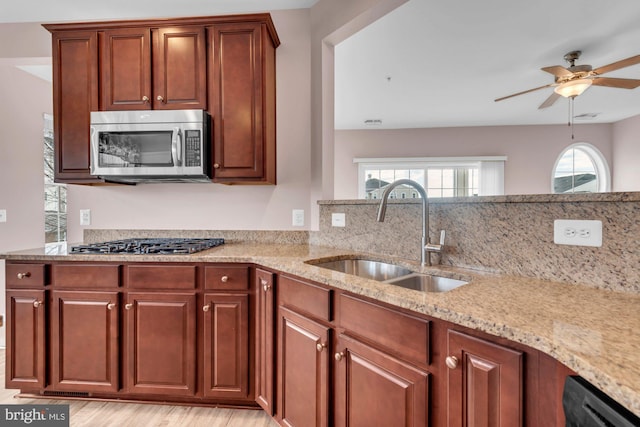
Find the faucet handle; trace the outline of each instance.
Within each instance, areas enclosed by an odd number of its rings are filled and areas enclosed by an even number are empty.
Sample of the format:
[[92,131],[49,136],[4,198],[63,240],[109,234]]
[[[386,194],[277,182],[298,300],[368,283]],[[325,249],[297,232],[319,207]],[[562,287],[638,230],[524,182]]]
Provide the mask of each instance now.
[[439,245],[444,246],[445,240],[445,236],[446,234],[445,230],[441,230]]
[[446,236],[445,230],[441,230],[440,239],[439,243],[437,244],[428,243],[425,247],[426,251],[431,252],[442,252],[444,246],[445,238],[445,234]]

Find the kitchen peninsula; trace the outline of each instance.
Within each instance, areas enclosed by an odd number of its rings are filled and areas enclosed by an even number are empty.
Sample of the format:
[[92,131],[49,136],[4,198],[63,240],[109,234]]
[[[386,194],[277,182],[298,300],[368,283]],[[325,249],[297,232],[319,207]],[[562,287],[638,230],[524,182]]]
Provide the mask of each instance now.
[[[33,347],[43,350],[36,362],[42,380],[15,385],[24,391],[64,396],[64,381],[57,386],[48,380],[59,368],[61,349],[54,346],[50,359],[46,359],[41,334],[54,333],[49,324],[57,315],[55,293],[74,292],[82,296],[90,292],[92,279],[100,282],[106,275],[86,276],[81,287],[72,269],[88,267],[114,271],[113,301],[99,300],[100,313],[118,313],[127,325],[127,304],[150,304],[132,278],[149,276],[163,294],[180,295],[181,301],[160,299],[156,307],[188,307],[190,319],[185,330],[198,331],[190,347],[182,340],[184,354],[194,355],[183,373],[194,382],[165,392],[151,386],[141,392],[121,386],[117,373],[108,392],[77,381],[71,390],[93,390],[85,396],[159,400],[196,403],[250,405],[256,400],[279,421],[302,426],[311,419],[298,419],[305,413],[322,426],[332,413],[337,426],[344,416],[363,417],[352,395],[343,403],[353,381],[375,378],[359,370],[373,363],[408,381],[398,390],[384,390],[387,396],[407,398],[407,413],[397,409],[391,416],[402,417],[410,425],[441,425],[461,412],[463,402],[448,394],[459,379],[455,373],[471,366],[446,367],[445,359],[459,344],[477,350],[479,345],[516,357],[515,383],[501,385],[517,392],[505,399],[517,403],[508,415],[524,420],[527,425],[562,425],[561,393],[565,375],[575,371],[636,414],[640,414],[640,366],[635,356],[639,343],[638,295],[518,276],[488,273],[448,266],[420,267],[418,263],[388,256],[304,243],[304,232],[259,232],[250,240],[251,232],[208,232],[212,236],[225,237],[225,245],[190,255],[73,255],[61,246],[58,252],[40,249],[15,252],[2,256],[7,260],[7,301],[14,305],[20,298],[32,313],[41,310],[51,316],[33,315],[43,323],[33,330]],[[314,266],[306,261],[339,259],[347,257],[363,257],[399,263],[413,270],[469,280],[469,284],[445,293],[422,293]],[[216,357],[215,343],[237,355],[246,349],[245,366],[230,365],[210,366],[208,360],[230,363]],[[231,319],[246,320],[246,336],[241,332],[213,334],[208,325]],[[310,378],[315,396],[293,399],[287,387],[298,387]],[[129,348],[132,336],[125,326],[124,337],[105,335],[105,340],[121,341],[112,348],[116,353]],[[65,270],[79,288],[67,288],[57,277]],[[25,326],[14,321],[11,306],[8,313],[9,333]],[[190,278],[184,288],[174,273],[186,269]],[[209,379],[224,378],[217,394]],[[285,360],[291,350],[300,359],[293,365]],[[224,373],[229,368],[239,376],[214,376],[212,372]],[[389,319],[390,326],[377,330],[379,319]],[[125,375],[132,375],[131,363],[123,367]],[[18,275],[31,272],[25,283]],[[346,378],[343,363],[351,363]],[[53,334],[49,340],[52,346],[59,335]],[[400,324],[403,334],[392,334]],[[39,292],[42,300],[26,292]],[[420,409],[415,403],[430,402]],[[366,398],[376,398],[375,389]],[[148,287],[146,294],[158,292]],[[485,383],[486,391],[496,391]],[[349,314],[372,316],[359,318]]]

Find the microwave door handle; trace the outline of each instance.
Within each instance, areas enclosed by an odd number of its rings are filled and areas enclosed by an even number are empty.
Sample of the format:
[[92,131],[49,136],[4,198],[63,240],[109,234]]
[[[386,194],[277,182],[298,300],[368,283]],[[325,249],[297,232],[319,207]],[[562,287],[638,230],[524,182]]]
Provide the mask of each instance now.
[[174,162],[175,166],[180,166],[182,163],[182,138],[180,130],[181,129],[177,127],[173,129],[172,144],[172,155]]

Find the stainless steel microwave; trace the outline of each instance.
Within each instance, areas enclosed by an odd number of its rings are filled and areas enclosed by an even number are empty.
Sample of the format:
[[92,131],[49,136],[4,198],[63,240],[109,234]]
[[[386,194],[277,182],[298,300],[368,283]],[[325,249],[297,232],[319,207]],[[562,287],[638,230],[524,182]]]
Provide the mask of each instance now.
[[210,182],[210,138],[209,125],[211,118],[205,110],[141,110],[139,111],[109,111],[91,112],[90,140],[91,150],[91,173],[107,181],[128,183],[151,182]]

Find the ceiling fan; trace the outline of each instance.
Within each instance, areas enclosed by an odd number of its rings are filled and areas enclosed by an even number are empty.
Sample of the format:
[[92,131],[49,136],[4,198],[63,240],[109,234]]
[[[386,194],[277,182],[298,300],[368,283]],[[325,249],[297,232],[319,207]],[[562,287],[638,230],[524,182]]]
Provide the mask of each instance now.
[[544,71],[554,75],[555,79],[554,83],[549,84],[517,93],[496,99],[495,102],[549,87],[555,87],[554,92],[537,108],[541,109],[549,107],[554,104],[556,100],[562,96],[569,98],[574,98],[582,93],[592,85],[629,89],[633,89],[640,86],[640,79],[632,79],[601,77],[602,74],[640,63],[640,55],[633,56],[595,69],[590,65],[575,65],[575,61],[580,57],[582,51],[572,51],[564,55],[564,59],[571,65],[567,68],[559,65],[540,68]]

